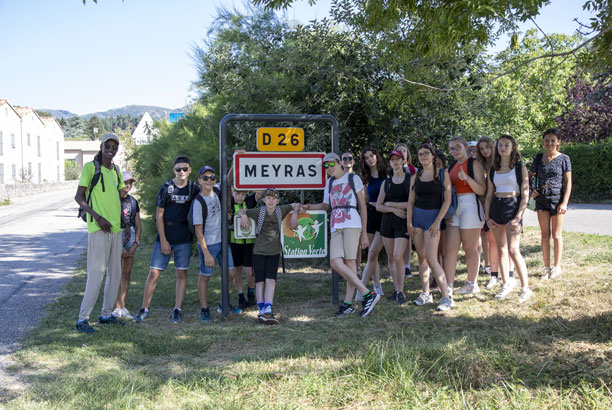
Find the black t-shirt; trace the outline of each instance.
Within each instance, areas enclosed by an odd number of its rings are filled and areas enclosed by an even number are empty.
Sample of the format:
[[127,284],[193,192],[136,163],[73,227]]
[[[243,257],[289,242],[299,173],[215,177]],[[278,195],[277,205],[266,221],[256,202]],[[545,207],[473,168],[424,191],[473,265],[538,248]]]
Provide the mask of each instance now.
[[131,195],[128,195],[124,198],[120,198],[121,202],[122,212],[122,228],[126,228],[135,225],[136,214],[140,212],[138,201]]
[[[169,184],[164,184],[157,195],[156,206],[164,209],[164,214],[163,216],[165,228],[165,235],[168,242],[172,245],[187,243],[191,243],[193,239],[188,227],[187,218],[192,200],[200,193],[200,189],[194,182],[190,181],[185,187],[179,188],[172,182]],[[158,234],[155,240],[159,242],[160,238]]]

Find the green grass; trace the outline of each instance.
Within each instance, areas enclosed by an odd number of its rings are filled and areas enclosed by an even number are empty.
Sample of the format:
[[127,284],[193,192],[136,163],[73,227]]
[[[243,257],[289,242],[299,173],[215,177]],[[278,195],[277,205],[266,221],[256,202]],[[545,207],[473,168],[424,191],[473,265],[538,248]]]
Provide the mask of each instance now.
[[3,199],[5,200],[0,200],[0,206],[7,206],[11,204],[11,203],[10,199]]
[[[175,326],[168,319],[174,303],[174,266],[161,277],[153,301],[151,318],[140,325],[129,323],[123,328],[97,326],[95,335],[82,335],[73,330],[86,279],[82,269],[50,309],[46,320],[24,340],[22,349],[11,357],[16,363],[9,372],[27,384],[26,391],[4,403],[7,408],[185,408],[189,409],[302,408],[612,408],[612,237],[565,233],[564,276],[553,282],[540,281],[539,231],[527,228],[523,247],[531,273],[534,300],[523,306],[517,304],[518,293],[499,303],[483,288],[487,278],[480,279],[483,292],[473,297],[456,297],[457,308],[447,313],[435,313],[434,306],[420,307],[405,305],[400,307],[384,298],[369,317],[332,318],[336,308],[330,304],[330,276],[325,259],[314,266],[288,261],[289,273],[279,275],[275,305],[282,324],[274,328],[255,324],[256,313],[252,311],[207,325],[200,323],[196,285],[198,264],[193,260],[185,302],[184,322]],[[128,306],[134,313],[140,305],[152,247],[146,246],[139,251],[133,272]],[[210,305],[219,301],[219,271],[211,282]],[[419,296],[419,280],[414,278],[407,284],[409,301]],[[459,266],[457,283],[465,281],[465,267]],[[384,292],[392,293],[391,281],[383,282]]]

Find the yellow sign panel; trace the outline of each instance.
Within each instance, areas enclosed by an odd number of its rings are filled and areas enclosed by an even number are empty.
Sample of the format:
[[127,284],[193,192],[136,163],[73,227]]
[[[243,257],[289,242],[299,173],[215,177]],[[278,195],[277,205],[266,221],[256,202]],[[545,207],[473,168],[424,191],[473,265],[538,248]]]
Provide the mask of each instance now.
[[303,151],[305,143],[304,134],[304,130],[301,128],[289,128],[272,127],[268,128],[257,128],[257,149],[260,151]]

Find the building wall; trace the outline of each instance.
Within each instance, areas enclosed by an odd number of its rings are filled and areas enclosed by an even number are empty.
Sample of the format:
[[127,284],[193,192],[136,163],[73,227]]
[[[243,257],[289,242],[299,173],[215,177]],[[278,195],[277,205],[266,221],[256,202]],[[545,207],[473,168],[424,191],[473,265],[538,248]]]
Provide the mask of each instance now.
[[19,173],[22,167],[21,156],[22,147],[21,144],[21,120],[18,114],[12,108],[9,104],[4,104],[0,106],[0,134],[1,138],[0,153],[0,160],[2,175],[0,175],[0,184],[9,184],[19,180]]

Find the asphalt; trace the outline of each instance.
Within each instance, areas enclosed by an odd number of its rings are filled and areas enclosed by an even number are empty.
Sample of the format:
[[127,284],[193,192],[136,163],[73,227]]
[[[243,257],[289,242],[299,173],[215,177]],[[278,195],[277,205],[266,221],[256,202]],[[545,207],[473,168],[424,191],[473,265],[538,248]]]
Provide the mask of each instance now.
[[[577,232],[593,234],[612,235],[612,204],[570,204],[564,220],[563,231],[568,232]],[[539,227],[536,213],[526,209],[524,216],[524,225],[527,226]]]

